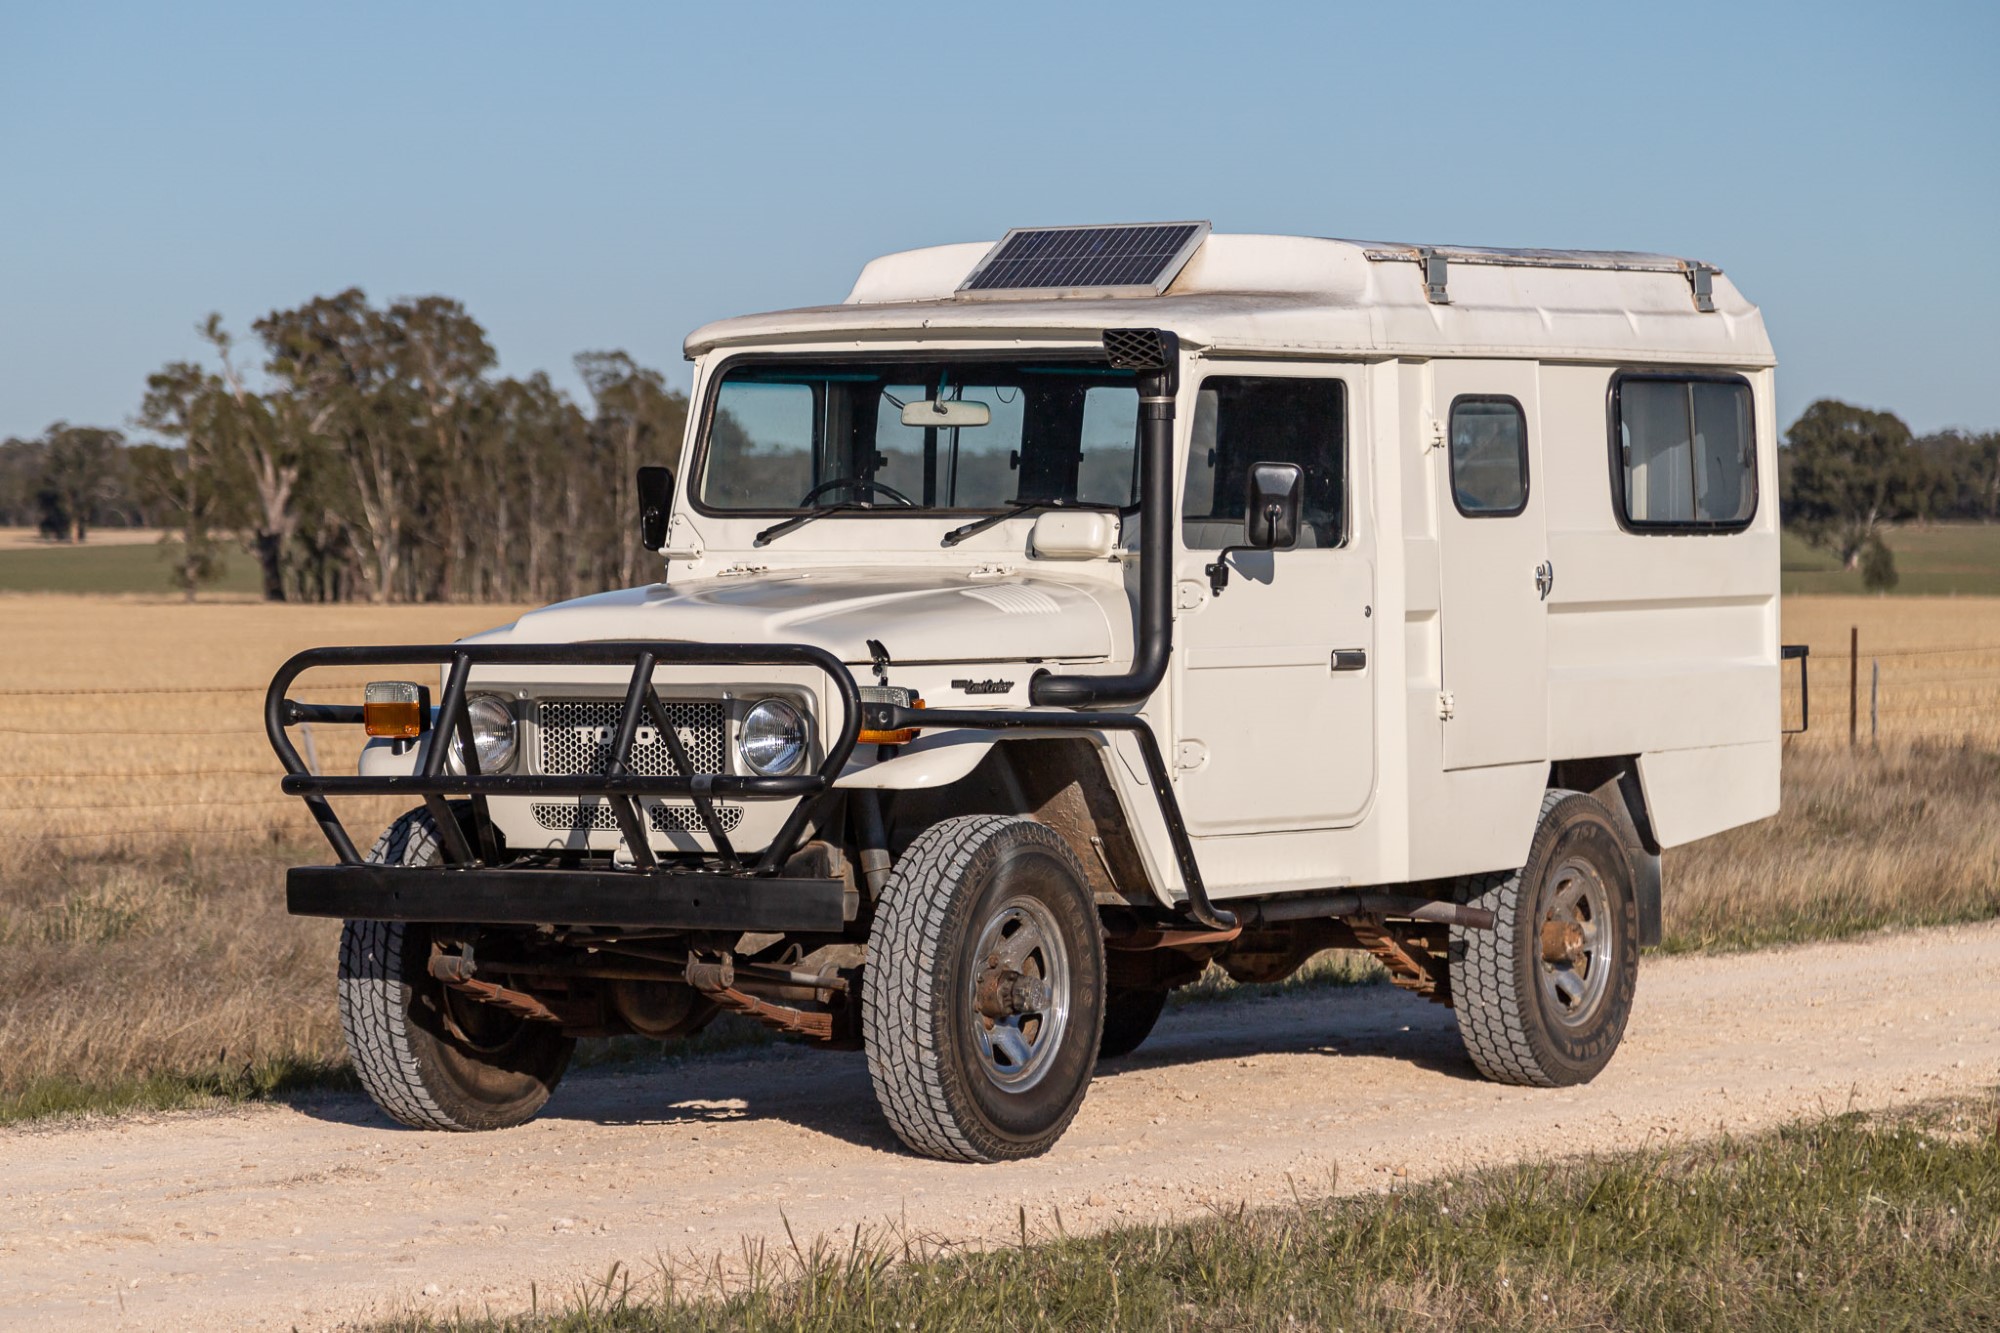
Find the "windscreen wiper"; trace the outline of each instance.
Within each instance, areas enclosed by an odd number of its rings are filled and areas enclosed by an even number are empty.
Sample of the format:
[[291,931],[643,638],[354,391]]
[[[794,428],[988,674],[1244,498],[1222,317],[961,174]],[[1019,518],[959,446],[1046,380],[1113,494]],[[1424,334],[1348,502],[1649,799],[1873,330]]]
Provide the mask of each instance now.
[[1118,507],[1113,505],[1059,500],[1028,501],[1016,504],[1008,509],[965,524],[945,534],[941,544],[950,547],[1013,518],[1036,512],[1067,509],[1116,512]]
[[846,501],[818,507],[779,522],[757,533],[754,539],[754,545],[761,547],[769,542],[817,519],[832,514],[845,512],[872,511],[878,507],[871,502],[861,501]]

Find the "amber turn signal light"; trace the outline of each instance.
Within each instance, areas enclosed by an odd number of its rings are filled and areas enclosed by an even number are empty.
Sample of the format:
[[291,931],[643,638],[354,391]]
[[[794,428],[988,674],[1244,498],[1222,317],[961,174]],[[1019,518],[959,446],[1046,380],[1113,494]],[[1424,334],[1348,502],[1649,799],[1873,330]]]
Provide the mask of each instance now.
[[428,711],[427,690],[412,681],[369,682],[365,687],[363,710],[364,728],[368,736],[400,740],[413,740],[422,736]]
[[891,729],[886,726],[894,707],[921,709],[925,707],[924,701],[907,689],[883,686],[863,686],[859,690],[862,700],[862,724],[857,735],[858,744],[901,745],[915,740],[919,733],[918,728],[901,728]]

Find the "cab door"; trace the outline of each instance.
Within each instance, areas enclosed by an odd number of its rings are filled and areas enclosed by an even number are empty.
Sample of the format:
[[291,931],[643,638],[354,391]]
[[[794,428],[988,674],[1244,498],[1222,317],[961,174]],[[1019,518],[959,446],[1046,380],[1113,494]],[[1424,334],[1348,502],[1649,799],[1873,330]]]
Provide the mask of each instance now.
[[[1346,368],[1236,362],[1210,369],[1194,387],[1176,563],[1175,760],[1184,819],[1197,836],[1341,827],[1359,821],[1373,793],[1375,768],[1373,548],[1354,475],[1356,378]],[[1299,542],[1288,550],[1221,552],[1244,539],[1245,478],[1259,462],[1297,463],[1305,474],[1305,493]],[[1216,592],[1208,568],[1220,559],[1227,567],[1226,583]]]
[[1438,495],[1444,758],[1445,769],[1465,769],[1547,758],[1547,600],[1560,573],[1548,562],[1543,502],[1534,481],[1540,457],[1537,366],[1533,362],[1449,361],[1433,364],[1434,409],[1444,426],[1443,457],[1434,471]]

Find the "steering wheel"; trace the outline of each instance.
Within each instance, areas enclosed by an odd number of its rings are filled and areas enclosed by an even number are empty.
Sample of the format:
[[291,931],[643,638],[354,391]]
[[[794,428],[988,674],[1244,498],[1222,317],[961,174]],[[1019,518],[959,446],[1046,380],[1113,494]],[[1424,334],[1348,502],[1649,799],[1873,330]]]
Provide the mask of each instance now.
[[917,507],[915,502],[902,493],[884,484],[862,477],[840,477],[823,482],[809,490],[798,503],[802,507],[810,504],[822,494],[837,487],[845,487],[857,495],[863,491],[879,494],[905,507]]

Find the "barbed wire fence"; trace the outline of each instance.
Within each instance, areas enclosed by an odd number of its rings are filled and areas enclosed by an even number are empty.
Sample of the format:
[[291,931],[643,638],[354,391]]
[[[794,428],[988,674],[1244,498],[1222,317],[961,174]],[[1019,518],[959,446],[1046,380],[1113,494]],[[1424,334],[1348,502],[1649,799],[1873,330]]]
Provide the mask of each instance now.
[[[74,689],[0,688],[0,736],[29,738],[42,762],[32,771],[0,772],[0,812],[32,818],[41,828],[0,828],[0,842],[72,842],[111,837],[182,838],[265,836],[290,828],[293,821],[205,826],[160,817],[126,821],[114,834],[59,828],[64,816],[114,811],[153,814],[215,808],[241,811],[299,809],[298,833],[310,833],[299,801],[276,793],[280,769],[274,757],[260,764],[231,760],[162,767],[67,767],[59,765],[60,741],[96,737],[214,739],[237,746],[265,732],[260,724],[216,726],[76,726],[26,719],[34,725],[17,725],[10,702],[163,697],[254,698],[266,693],[263,684]],[[1856,630],[1842,652],[1815,645],[1805,679],[1809,681],[1811,729],[1799,738],[1814,742],[1878,745],[1883,741],[1972,739],[2000,745],[2000,643],[1912,647],[1865,645]],[[222,793],[155,798],[114,795],[116,787],[158,781],[222,784]],[[1784,664],[1783,707],[1786,728],[1797,727],[1805,701],[1799,672]],[[308,726],[300,746],[317,772],[318,748]],[[301,686],[306,692],[353,691],[354,682]],[[59,787],[26,800],[28,785]]]

